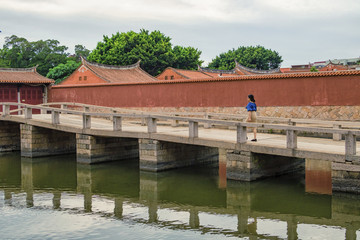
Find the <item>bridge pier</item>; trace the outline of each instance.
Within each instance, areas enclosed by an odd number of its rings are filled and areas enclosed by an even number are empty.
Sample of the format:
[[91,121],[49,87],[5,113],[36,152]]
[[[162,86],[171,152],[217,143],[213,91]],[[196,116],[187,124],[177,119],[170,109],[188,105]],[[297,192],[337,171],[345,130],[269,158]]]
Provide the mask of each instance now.
[[148,139],[139,139],[140,165],[140,170],[156,172],[173,168],[177,168],[199,164],[218,162],[218,148],[215,148],[200,146],[175,143],[161,141]]
[[76,145],[77,161],[78,163],[91,164],[110,161],[137,158],[139,154],[139,148],[137,139],[127,138],[103,137],[94,136],[82,134],[76,134]]
[[70,153],[75,152],[75,136],[73,133],[69,133],[55,130],[38,127],[26,124],[20,124],[21,140],[21,157],[38,157],[55,155],[66,154]]
[[331,174],[332,178],[332,190],[335,191],[347,192],[356,193],[360,194],[360,167],[359,163],[353,162],[349,162],[341,163],[333,162],[332,165],[332,170]]
[[258,154],[246,151],[227,150],[227,159],[226,174],[228,179],[244,181],[253,181],[257,179],[267,177],[279,175],[297,171],[304,169],[304,159],[272,155],[262,154]]
[[3,152],[16,151],[20,150],[20,131],[19,124],[17,123],[5,121],[0,121],[0,152]]

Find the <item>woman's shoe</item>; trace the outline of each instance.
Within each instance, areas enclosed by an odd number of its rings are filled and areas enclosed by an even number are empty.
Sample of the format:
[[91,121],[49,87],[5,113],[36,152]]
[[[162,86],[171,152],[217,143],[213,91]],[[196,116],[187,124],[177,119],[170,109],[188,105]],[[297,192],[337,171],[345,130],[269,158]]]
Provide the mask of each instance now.
[[257,142],[257,139],[253,139],[250,141]]

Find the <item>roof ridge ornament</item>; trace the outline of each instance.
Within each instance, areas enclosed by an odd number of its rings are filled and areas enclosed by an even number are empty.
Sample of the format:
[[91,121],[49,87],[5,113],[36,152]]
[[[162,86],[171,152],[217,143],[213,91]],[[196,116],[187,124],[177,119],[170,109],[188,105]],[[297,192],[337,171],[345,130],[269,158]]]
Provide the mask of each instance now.
[[198,66],[199,67],[199,71],[202,72],[214,73],[225,74],[236,74],[236,73],[235,69],[231,70],[226,70],[214,69],[206,68]]
[[28,68],[0,68],[0,72],[37,72],[36,69],[39,65],[36,65],[36,66]]
[[130,69],[139,68],[141,60],[139,60],[135,63],[130,65],[120,66],[114,65],[110,65],[98,63],[90,62],[85,58],[84,58],[81,56],[82,63],[85,65],[88,65],[102,68],[109,69]]
[[240,69],[244,70],[251,73],[258,74],[268,74],[281,73],[280,68],[281,67],[275,68],[277,69],[265,70],[261,70],[249,68],[242,65],[235,60],[237,59],[234,59],[236,67]]

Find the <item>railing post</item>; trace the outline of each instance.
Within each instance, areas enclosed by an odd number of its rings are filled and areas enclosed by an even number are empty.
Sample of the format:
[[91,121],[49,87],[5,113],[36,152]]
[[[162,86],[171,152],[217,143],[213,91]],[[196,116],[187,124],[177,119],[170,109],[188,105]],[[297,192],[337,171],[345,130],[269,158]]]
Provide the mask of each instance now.
[[[179,125],[179,120],[174,119],[172,120],[171,121],[171,126],[174,127],[178,127]],[[174,116],[178,116],[176,113]]]
[[189,138],[197,138],[198,136],[198,122],[190,121],[189,122]]
[[349,133],[345,135],[345,155],[348,156],[352,156],[356,155],[356,136],[350,132]]
[[57,111],[53,110],[52,113],[52,124],[60,124],[60,113]]
[[237,127],[237,138],[236,142],[239,143],[246,143],[247,141],[247,127],[240,124],[239,124],[235,127]]
[[148,117],[147,119],[147,123],[148,133],[156,133],[157,131],[157,120],[156,118]]
[[[208,122],[207,121],[204,125],[204,128],[207,129],[211,128],[212,126],[212,124]],[[211,116],[207,113],[206,112],[205,117],[206,119],[210,120],[211,118]]]
[[32,119],[32,109],[27,107],[24,108],[25,119]]
[[6,116],[10,114],[10,105],[3,104],[2,107],[3,105],[3,115]]
[[[287,148],[292,149],[298,148],[297,147],[297,132],[294,130],[288,130],[286,131],[287,141]],[[295,122],[291,122],[289,119],[288,125],[295,126],[296,124]]]
[[83,114],[83,129],[90,129],[91,127],[91,115],[85,114]]
[[[141,120],[141,126],[145,126],[146,124],[146,118],[142,117]],[[142,113],[141,113],[142,115],[144,114]]]
[[[66,110],[68,109],[68,105],[64,104],[62,104],[61,107],[61,109]],[[62,114],[66,114],[68,113],[64,113]]]
[[[337,133],[333,133],[333,140],[336,141],[341,141],[342,139],[342,134]],[[336,129],[341,129],[342,126],[339,124],[333,124],[333,128]]]
[[122,117],[118,116],[113,116],[113,130],[116,131],[121,131],[122,129]]

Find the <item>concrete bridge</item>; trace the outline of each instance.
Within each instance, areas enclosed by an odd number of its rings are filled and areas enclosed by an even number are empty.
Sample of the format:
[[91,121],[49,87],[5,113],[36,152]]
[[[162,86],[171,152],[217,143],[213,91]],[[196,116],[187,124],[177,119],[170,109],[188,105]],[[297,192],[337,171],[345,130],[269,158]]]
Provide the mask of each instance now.
[[[261,123],[247,123],[237,120],[223,120],[232,117],[216,114],[205,114],[203,118],[192,112],[190,117],[180,113],[164,114],[117,110],[98,106],[96,111],[89,111],[93,106],[80,104],[50,103],[54,107],[11,103],[3,103],[3,111],[0,117],[0,151],[20,150],[23,157],[36,157],[76,152],[78,163],[90,164],[132,158],[140,158],[140,170],[151,171],[159,171],[196,164],[217,162],[220,158],[226,165],[226,175],[228,179],[251,181],[261,178],[292,172],[306,167],[307,178],[317,175],[323,175],[334,191],[360,192],[360,157],[358,153],[360,149],[356,147],[356,137],[360,135],[360,124],[355,122],[339,122],[291,119],[272,119],[270,124],[267,118]],[[246,140],[247,129],[252,127],[285,134],[260,134],[256,143],[250,142]],[[323,138],[324,134],[333,135],[332,139]],[[12,105],[19,109],[10,111]],[[33,114],[34,109],[42,114]],[[16,112],[22,115],[11,115]]]

